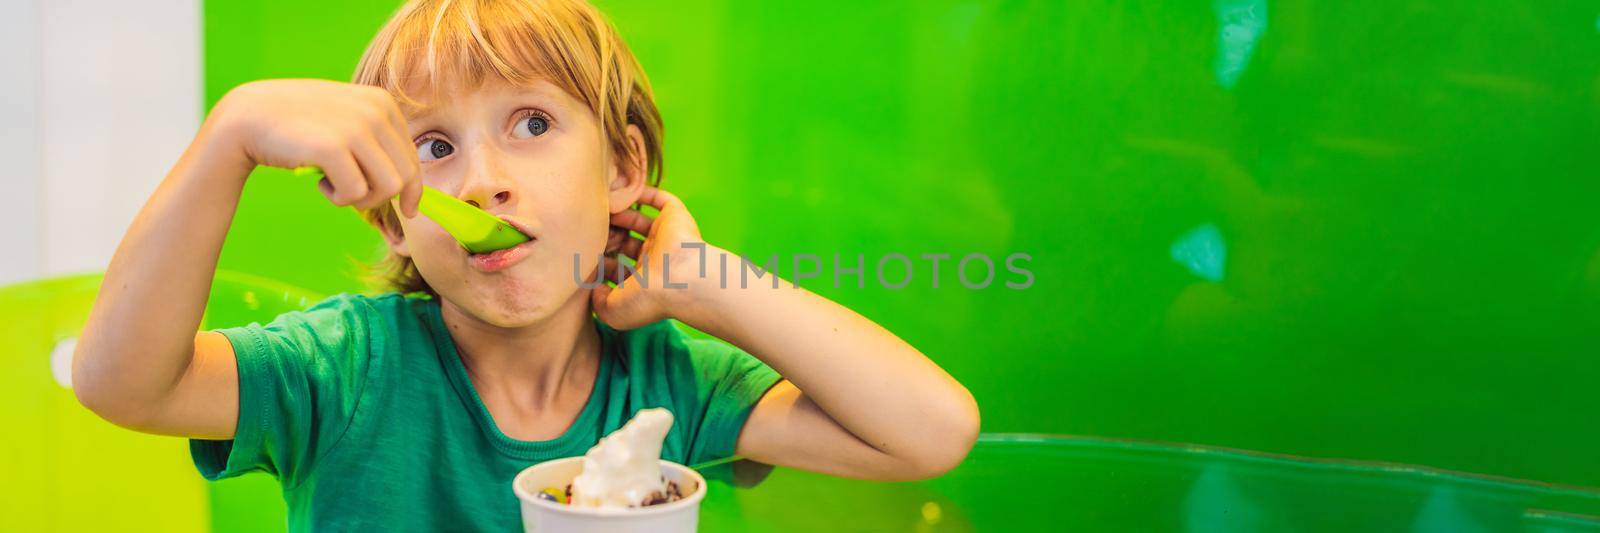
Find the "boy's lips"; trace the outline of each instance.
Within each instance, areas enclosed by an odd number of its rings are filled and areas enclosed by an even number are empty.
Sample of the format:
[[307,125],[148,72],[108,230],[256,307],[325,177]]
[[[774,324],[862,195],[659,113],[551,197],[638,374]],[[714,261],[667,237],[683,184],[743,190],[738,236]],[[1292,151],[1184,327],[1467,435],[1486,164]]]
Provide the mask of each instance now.
[[531,252],[530,248],[538,241],[537,234],[527,222],[512,216],[503,215],[499,217],[527,236],[529,240],[513,247],[480,254],[468,254],[468,262],[477,270],[488,273],[504,270],[524,260]]

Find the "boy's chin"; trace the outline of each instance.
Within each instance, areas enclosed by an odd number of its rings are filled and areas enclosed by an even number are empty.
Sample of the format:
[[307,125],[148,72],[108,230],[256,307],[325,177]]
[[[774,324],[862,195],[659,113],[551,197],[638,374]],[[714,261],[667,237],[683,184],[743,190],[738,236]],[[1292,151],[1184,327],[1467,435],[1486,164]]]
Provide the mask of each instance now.
[[461,300],[452,300],[456,305],[486,324],[504,328],[518,328],[540,323],[550,318],[561,306],[555,295],[541,289],[497,290],[486,287],[467,289],[473,292]]

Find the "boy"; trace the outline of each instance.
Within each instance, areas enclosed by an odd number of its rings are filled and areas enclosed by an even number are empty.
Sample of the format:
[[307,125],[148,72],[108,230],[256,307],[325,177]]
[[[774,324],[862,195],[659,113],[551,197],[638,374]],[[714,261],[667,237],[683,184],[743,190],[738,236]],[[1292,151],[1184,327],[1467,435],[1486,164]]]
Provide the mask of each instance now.
[[[651,183],[660,173],[662,126],[648,84],[626,46],[597,11],[579,0],[414,0],[401,8],[369,45],[353,84],[306,80],[268,80],[241,85],[223,98],[131,226],[110,265],[74,359],[74,388],[81,402],[107,420],[143,432],[189,437],[194,461],[208,480],[264,469],[281,481],[293,529],[431,530],[518,529],[518,507],[508,483],[520,469],[540,461],[580,454],[643,408],[666,407],[677,417],[662,458],[692,464],[733,455],[843,476],[890,480],[934,477],[958,464],[976,439],[979,412],[969,392],[915,349],[863,317],[802,289],[717,282],[740,261],[702,238],[686,206]],[[336,205],[360,208],[389,244],[388,281],[398,292],[372,297],[343,294],[267,324],[196,333],[219,251],[246,177],[256,165],[324,168],[323,193]],[[414,213],[424,183],[498,215],[532,239],[513,249],[470,255],[435,223]],[[664,320],[672,318],[732,343],[690,340]],[[650,267],[630,275],[615,268],[620,253]],[[631,207],[653,205],[654,218]]]

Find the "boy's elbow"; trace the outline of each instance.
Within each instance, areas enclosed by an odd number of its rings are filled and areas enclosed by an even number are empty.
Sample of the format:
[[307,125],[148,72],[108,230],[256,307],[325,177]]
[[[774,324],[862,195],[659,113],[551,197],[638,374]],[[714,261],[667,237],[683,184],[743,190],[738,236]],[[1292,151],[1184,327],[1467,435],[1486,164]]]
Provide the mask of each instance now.
[[960,465],[964,460],[972,445],[970,442],[963,445],[951,445],[937,453],[910,462],[906,465],[905,470],[895,477],[908,481],[924,480],[940,477]]
[[83,387],[74,386],[74,395],[80,404],[100,418],[119,427],[141,431],[145,431],[150,422],[149,411],[138,404],[102,387],[87,386]]
[[75,368],[72,377],[72,391],[78,403],[99,417],[115,424],[123,425],[128,417],[126,406],[121,402],[117,402],[111,393],[97,380],[91,379]]
[[80,405],[101,418],[110,421],[114,412],[111,410],[110,405],[103,397],[104,395],[97,393],[93,387],[79,386],[74,386],[72,389],[75,397]]
[[103,387],[98,386],[90,380],[82,379],[82,375],[75,372],[73,376],[72,390],[78,403],[94,414],[105,420],[116,423],[118,419],[123,417],[123,413],[118,410],[118,405],[103,391]]
[[905,462],[904,477],[913,480],[928,479],[941,476],[960,465],[965,459],[975,444],[980,431],[981,420],[977,404],[971,395],[963,387],[961,390],[963,401],[957,402],[955,407],[950,408],[938,437],[929,440],[927,445],[918,456]]
[[138,412],[127,398],[116,390],[113,383],[109,383],[92,372],[85,363],[86,358],[92,355],[84,353],[81,343],[73,358],[73,367],[71,373],[71,389],[78,403],[99,417],[118,426],[133,427],[141,423]]

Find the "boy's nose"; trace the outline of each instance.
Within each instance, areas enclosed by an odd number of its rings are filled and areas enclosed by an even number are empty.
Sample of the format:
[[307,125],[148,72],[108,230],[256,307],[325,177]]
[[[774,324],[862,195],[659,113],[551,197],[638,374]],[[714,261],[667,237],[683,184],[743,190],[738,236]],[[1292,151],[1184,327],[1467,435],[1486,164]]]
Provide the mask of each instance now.
[[468,169],[469,175],[464,184],[460,197],[463,201],[485,210],[491,211],[514,200],[512,180],[493,154],[482,154],[484,159]]
[[496,207],[510,202],[513,194],[509,187],[505,187],[495,182],[492,187],[474,187],[466,192],[462,197],[465,202],[485,210],[491,211]]

